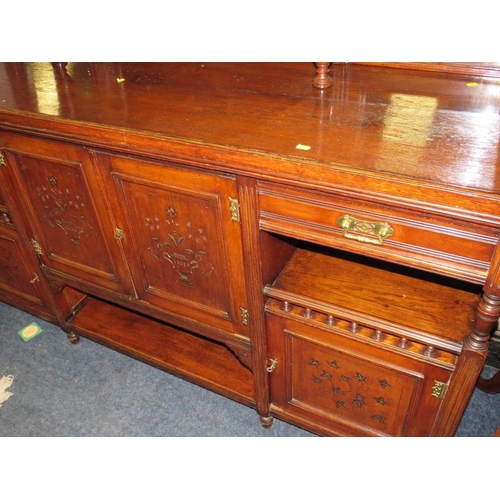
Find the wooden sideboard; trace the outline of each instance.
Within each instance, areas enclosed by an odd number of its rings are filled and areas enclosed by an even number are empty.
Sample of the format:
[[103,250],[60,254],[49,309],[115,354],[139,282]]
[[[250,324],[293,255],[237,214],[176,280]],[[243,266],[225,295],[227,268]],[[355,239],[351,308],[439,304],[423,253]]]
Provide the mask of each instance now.
[[74,343],[86,337],[254,408],[265,427],[276,417],[322,435],[363,436],[453,436],[487,356],[489,335],[500,315],[500,171],[499,166],[500,86],[493,67],[483,73],[477,64],[471,73],[416,66],[294,63],[0,63],[0,299],[60,326]]

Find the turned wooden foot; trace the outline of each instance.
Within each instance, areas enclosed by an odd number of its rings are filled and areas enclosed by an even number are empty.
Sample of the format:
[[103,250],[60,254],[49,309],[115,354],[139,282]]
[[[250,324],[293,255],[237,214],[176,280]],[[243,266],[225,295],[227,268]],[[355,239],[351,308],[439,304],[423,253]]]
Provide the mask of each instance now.
[[333,82],[332,78],[329,74],[329,68],[331,64],[330,62],[315,62],[316,70],[316,74],[313,80],[313,85],[315,88],[324,89],[332,86]]
[[265,417],[261,416],[260,418],[261,424],[264,428],[270,428],[272,425],[273,421],[273,417]]
[[478,380],[476,386],[478,389],[486,393],[494,394],[495,393],[500,393],[500,369],[493,377],[489,379],[485,379],[481,377]]
[[68,338],[72,344],[78,344],[80,340],[80,336],[79,335],[72,332],[68,332],[67,335]]

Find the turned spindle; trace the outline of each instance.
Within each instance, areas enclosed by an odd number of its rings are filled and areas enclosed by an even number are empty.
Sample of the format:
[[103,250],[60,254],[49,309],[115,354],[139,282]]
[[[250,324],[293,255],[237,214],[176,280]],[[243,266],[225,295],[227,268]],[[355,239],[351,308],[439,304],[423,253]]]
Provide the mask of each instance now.
[[333,85],[333,81],[329,74],[329,70],[331,63],[329,62],[315,62],[316,70],[316,74],[314,78],[312,83],[314,87],[320,89],[324,89]]

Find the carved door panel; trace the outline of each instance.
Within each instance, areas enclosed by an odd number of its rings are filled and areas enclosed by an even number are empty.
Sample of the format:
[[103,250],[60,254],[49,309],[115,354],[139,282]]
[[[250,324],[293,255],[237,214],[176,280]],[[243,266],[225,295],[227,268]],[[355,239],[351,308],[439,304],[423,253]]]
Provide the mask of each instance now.
[[14,230],[10,230],[0,227],[0,299],[14,306],[32,313],[41,313],[46,317],[53,317],[50,313],[49,306],[44,302],[45,292],[41,285],[39,273],[41,274],[30,261],[23,248],[18,236]]
[[[14,306],[36,315],[40,315],[46,319],[54,319],[54,315],[51,311],[46,290],[42,282],[43,276],[34,259],[26,250],[22,240],[16,229],[10,208],[6,206],[3,195],[0,191],[0,299]],[[0,172],[0,190],[6,186],[3,168]]]
[[78,285],[83,281],[99,288],[129,293],[125,263],[121,251],[103,194],[98,184],[95,168],[86,149],[53,141],[48,141],[7,134],[1,134],[7,171],[18,194],[15,201],[19,211],[24,217],[29,237],[45,272],[56,279]]
[[161,308],[173,317],[187,318],[231,332],[247,333],[245,312],[247,301],[243,275],[241,231],[236,204],[237,188],[234,178],[214,175],[170,165],[160,165],[119,157],[104,156],[100,158],[101,165],[108,164],[109,182],[116,194],[114,201],[116,216],[123,233],[123,244],[137,293],[140,299]]
[[312,421],[327,434],[354,436],[429,436],[441,402],[439,390],[448,383],[451,372],[437,365],[397,355],[344,338],[320,331],[268,313],[268,340],[270,357],[278,362],[270,376],[272,397],[272,404],[281,411]]

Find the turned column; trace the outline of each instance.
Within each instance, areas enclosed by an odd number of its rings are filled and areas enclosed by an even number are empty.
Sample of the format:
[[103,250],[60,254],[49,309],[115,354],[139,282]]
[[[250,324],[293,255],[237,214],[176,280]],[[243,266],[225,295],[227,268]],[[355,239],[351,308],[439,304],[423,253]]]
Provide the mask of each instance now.
[[471,332],[466,338],[464,342],[464,347],[477,352],[488,352],[490,336],[497,323],[500,316],[500,296],[491,294],[485,292],[482,296],[480,301],[477,307],[473,327]]
[[500,316],[500,243],[498,243],[495,250],[490,266],[487,278],[483,289],[484,293],[477,308],[473,328],[471,334],[465,339],[464,346],[469,349],[483,353],[487,353],[491,334],[496,327]]
[[[485,287],[485,293],[478,308],[476,316],[476,322],[474,330],[466,342],[473,348],[478,349],[482,348],[487,350],[489,346],[490,333],[493,331],[498,323],[500,304],[500,265],[497,258],[498,248],[494,258],[489,278]],[[490,379],[486,379],[479,377],[476,387],[485,393],[500,393],[500,370]]]
[[434,436],[450,435],[454,434],[469,400],[476,383],[481,384],[480,374],[485,362],[489,346],[490,335],[497,323],[500,316],[500,246],[497,244],[486,282],[483,288],[483,293],[476,309],[473,325],[470,333],[465,337],[462,351],[458,358],[455,370],[451,377],[447,394],[442,404],[432,432]]

